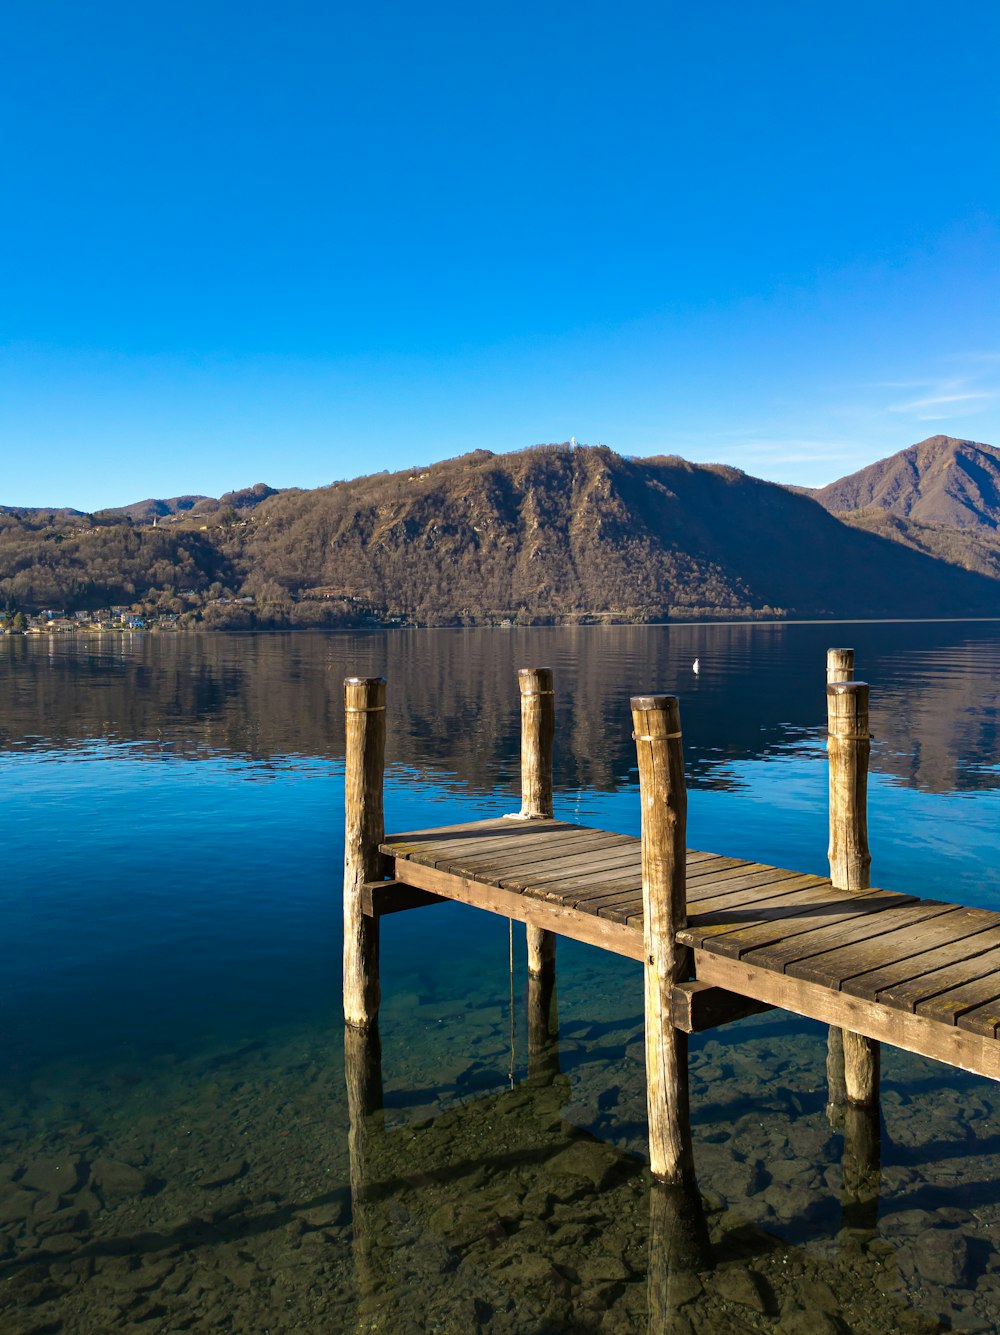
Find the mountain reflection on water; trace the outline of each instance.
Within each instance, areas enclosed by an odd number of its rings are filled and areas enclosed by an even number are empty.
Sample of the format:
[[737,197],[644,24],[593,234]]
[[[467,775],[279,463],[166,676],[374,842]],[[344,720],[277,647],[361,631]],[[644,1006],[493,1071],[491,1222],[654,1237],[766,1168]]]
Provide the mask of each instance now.
[[984,623],[737,624],[659,627],[591,627],[496,631],[377,631],[339,635],[12,637],[0,640],[0,746],[68,746],[92,739],[123,741],[143,750],[200,756],[207,750],[261,760],[297,756],[340,757],[343,753],[342,681],[345,675],[385,675],[391,692],[388,762],[445,773],[464,789],[487,792],[516,778],[518,705],[514,681],[517,667],[542,660],[555,668],[557,682],[556,783],[564,791],[579,788],[613,790],[629,782],[635,765],[627,713],[630,692],[658,690],[682,697],[688,773],[697,784],[732,783],[726,769],[733,760],[760,759],[808,734],[820,745],[825,721],[821,670],[828,643],[846,637],[858,650],[859,675],[873,684],[874,769],[931,792],[951,792],[999,786],[1000,624]]
[[884,1052],[883,1124],[830,1127],[825,1116],[824,1031],[776,1011],[691,1039],[692,1103],[700,1199],[678,1203],[653,1189],[646,1169],[641,972],[633,964],[570,942],[559,945],[558,1023],[542,1043],[527,1030],[522,930],[518,929],[512,1052],[506,922],[453,905],[392,917],[383,927],[381,1062],[345,1047],[338,990],[344,675],[382,673],[389,679],[388,823],[401,830],[511,809],[518,783],[517,666],[548,662],[557,673],[556,814],[636,833],[639,819],[628,693],[674,690],[682,699],[693,843],[810,870],[823,870],[826,846],[823,665],[828,644],[852,644],[873,693],[872,843],[878,884],[994,906],[1000,903],[997,705],[1000,627],[987,622],[403,632],[318,636],[0,639],[0,831],[5,857],[0,919],[0,1329],[7,1332],[408,1331],[875,1332],[996,1329],[1000,1321],[1000,1097],[996,1085],[894,1050]]

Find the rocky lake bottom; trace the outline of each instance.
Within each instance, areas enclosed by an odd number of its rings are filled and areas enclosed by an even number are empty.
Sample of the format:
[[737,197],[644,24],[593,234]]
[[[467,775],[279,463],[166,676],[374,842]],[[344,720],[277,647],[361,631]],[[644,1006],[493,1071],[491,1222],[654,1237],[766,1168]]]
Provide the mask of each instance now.
[[[857,1156],[850,1127],[830,1127],[825,1108],[825,1031],[773,1011],[692,1040],[691,1083],[701,1220],[672,1227],[646,1170],[641,993],[614,982],[578,947],[574,989],[587,995],[600,1023],[563,1017],[547,1071],[526,1078],[521,1034],[513,1089],[506,1088],[509,1033],[507,998],[428,992],[421,979],[397,978],[382,1012],[383,1109],[348,1127],[342,1033],[295,1029],[175,1058],[128,1062],[104,1072],[64,1067],[12,1088],[0,1128],[0,1326],[7,1335],[126,1332],[487,1331],[853,1332],[993,1331],[1000,1321],[1000,1176],[1000,1096],[995,1085],[892,1050],[884,1056],[880,1166]],[[692,1260],[683,1236],[700,1227],[707,1246]]]

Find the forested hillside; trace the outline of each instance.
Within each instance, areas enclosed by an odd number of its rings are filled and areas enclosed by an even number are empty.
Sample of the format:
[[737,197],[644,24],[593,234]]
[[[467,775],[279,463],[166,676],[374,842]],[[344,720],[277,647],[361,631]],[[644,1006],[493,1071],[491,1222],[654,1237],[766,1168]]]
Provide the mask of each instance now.
[[850,528],[810,497],[752,478],[729,467],[694,465],[676,457],[630,461],[605,448],[546,446],[502,456],[481,451],[429,467],[365,477],[313,490],[255,496],[252,508],[172,515],[169,527],[150,528],[110,517],[0,517],[0,598],[28,606],[84,607],[108,600],[179,609],[188,621],[224,626],[340,624],[374,618],[433,624],[600,619],[635,621],[679,617],[923,615],[1000,612],[1000,582],[955,568],[884,537]]

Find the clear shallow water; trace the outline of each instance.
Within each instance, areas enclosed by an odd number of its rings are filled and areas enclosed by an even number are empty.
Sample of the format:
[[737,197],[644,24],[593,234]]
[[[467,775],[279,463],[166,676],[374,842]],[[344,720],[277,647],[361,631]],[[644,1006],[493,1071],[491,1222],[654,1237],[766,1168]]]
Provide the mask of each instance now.
[[343,676],[380,671],[390,680],[388,826],[407,829],[513,809],[517,784],[517,665],[550,662],[557,679],[557,815],[635,833],[639,818],[627,696],[634,690],[674,690],[682,697],[693,845],[809,870],[825,871],[824,657],[828,643],[852,643],[873,693],[872,841],[876,884],[998,907],[1000,626],[957,624],[576,629],[214,638],[0,640],[0,941],[0,1323],[5,1330],[657,1330],[657,1296],[667,1285],[675,1330],[995,1329],[1000,1319],[1000,1102],[995,1085],[896,1052],[884,1053],[881,1175],[857,1177],[848,1134],[826,1124],[823,1031],[774,1012],[692,1040],[692,1086],[699,1178],[715,1269],[663,1268],[663,1227],[646,1176],[641,977],[634,965],[568,942],[560,946],[558,1076],[527,1081],[522,933],[518,935],[512,1093],[507,924],[456,906],[397,916],[384,923],[382,1036],[385,1109],[351,1144],[370,1189],[353,1203],[339,987]]

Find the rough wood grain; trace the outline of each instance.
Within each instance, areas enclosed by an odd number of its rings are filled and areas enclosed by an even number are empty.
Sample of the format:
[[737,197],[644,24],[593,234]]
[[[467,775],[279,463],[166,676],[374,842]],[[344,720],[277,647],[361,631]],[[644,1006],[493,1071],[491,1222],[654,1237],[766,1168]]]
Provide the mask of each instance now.
[[[868,839],[867,792],[870,751],[869,711],[869,689],[865,683],[853,679],[853,653],[849,663],[832,663],[828,652],[828,680],[827,687],[829,786],[829,855],[831,883],[838,889],[859,892],[869,889],[871,858]],[[866,1107],[877,1106],[880,1057],[865,1040],[853,1040],[846,1033],[842,1039],[845,1083],[848,1101]],[[851,669],[851,680],[838,682],[829,680],[831,668]]]
[[956,1067],[994,1079],[1000,1079],[1000,1042],[962,1029],[867,1001],[829,988],[765,970],[703,950],[695,950],[695,971],[698,979],[769,1003],[774,1006],[936,1059]]
[[687,951],[677,943],[677,934],[684,926],[686,911],[685,878],[687,802],[678,700],[671,696],[633,696],[631,704],[639,772],[642,838],[642,880],[644,911],[644,973],[647,1100],[651,1170],[657,1179],[670,1185],[695,1184],[689,1110],[687,1036],[673,1025],[672,995],[675,985],[683,980],[688,966]]
[[827,648],[827,683],[846,682],[853,681],[855,674],[855,650],[851,648]]
[[399,912],[447,902],[440,897],[414,888],[396,880],[365,882],[362,891],[363,912],[370,917],[379,918]]
[[832,683],[827,686],[828,721],[829,797],[830,842],[829,847],[830,879],[835,888],[852,891],[869,889],[871,858],[868,841],[867,792],[870,749],[869,714],[869,688],[864,682],[856,682]]
[[686,1033],[700,1032],[772,1009],[769,1005],[697,980],[691,980],[675,985],[672,994],[672,1017],[674,1025]]
[[[553,818],[553,750],[555,723],[553,674],[550,667],[520,668],[518,675],[521,711],[521,777],[522,801],[520,817],[527,820]],[[555,972],[556,934],[529,924],[527,928],[528,971],[530,976],[541,977]]]
[[930,901],[917,901],[905,907],[891,907],[876,915],[870,915],[833,925],[825,923],[817,928],[748,953],[745,957],[751,963],[759,963],[776,970],[789,972],[812,981],[826,981],[836,975],[836,965],[830,963],[833,958],[840,958],[837,948],[852,944],[861,949],[877,950],[883,938],[903,933],[920,922],[954,911],[950,906]]
[[387,863],[379,848],[384,836],[383,803],[386,685],[383,678],[348,678],[344,683],[345,715],[345,849],[343,906],[344,924],[343,985],[345,1022],[350,1026],[365,1029],[376,1023],[380,998],[378,968],[379,920],[364,913],[364,884],[384,878]]
[[845,969],[841,989],[853,995],[894,1005],[901,1004],[894,989],[915,979],[930,975],[939,968],[947,967],[966,959],[973,959],[1000,944],[1000,915],[981,910],[956,909],[948,919],[935,920],[915,929],[907,936],[906,949],[886,961],[884,950],[880,952],[873,948],[848,977]]

